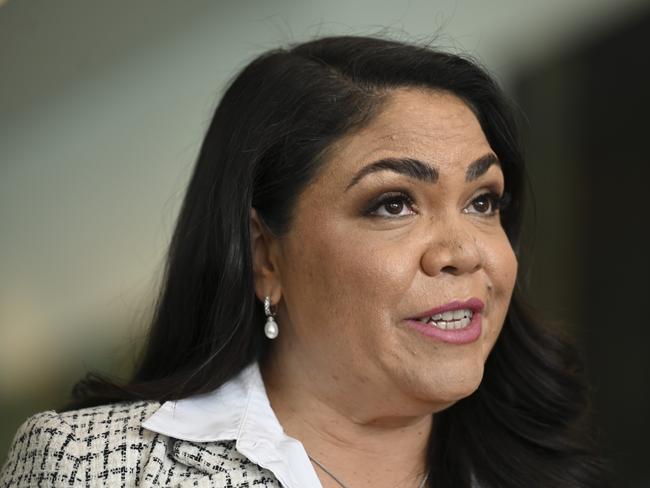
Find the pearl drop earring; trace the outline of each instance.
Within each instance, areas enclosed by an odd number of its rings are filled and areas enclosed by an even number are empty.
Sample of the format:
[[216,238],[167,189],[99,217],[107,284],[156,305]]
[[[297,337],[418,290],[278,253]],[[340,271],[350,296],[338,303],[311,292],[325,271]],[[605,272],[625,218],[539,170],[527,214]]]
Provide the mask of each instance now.
[[266,323],[264,327],[264,332],[267,338],[271,339],[275,339],[279,333],[279,329],[278,325],[275,321],[274,317],[275,313],[271,311],[271,300],[270,296],[266,296],[264,302],[264,308],[267,319]]

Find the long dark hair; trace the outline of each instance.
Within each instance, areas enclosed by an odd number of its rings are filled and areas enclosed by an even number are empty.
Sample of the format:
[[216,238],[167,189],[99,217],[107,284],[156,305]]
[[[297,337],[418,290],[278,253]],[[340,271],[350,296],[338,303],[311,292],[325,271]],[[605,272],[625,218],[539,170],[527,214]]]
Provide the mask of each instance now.
[[[489,142],[501,162],[511,203],[501,214],[501,221],[516,255],[521,259],[520,234],[523,204],[524,164],[514,113],[499,87],[483,69],[469,59],[418,45],[371,37],[344,36],[323,38],[266,52],[252,61],[233,79],[217,108],[202,145],[170,245],[163,284],[142,359],[131,380],[123,386],[93,374],[76,385],[69,409],[120,401],[178,399],[214,390],[264,354],[269,344],[263,334],[264,312],[254,293],[250,237],[250,211],[253,206],[269,229],[279,237],[290,228],[295,200],[322,165],[333,142],[371,120],[391,90],[402,87],[421,87],[448,91],[463,99],[476,115]],[[487,361],[482,385],[471,395],[435,416],[428,454],[431,487],[469,487],[473,476],[481,487],[603,487],[602,466],[589,441],[587,415],[588,400],[579,355],[566,339],[540,322],[525,303],[519,277],[502,331]]]

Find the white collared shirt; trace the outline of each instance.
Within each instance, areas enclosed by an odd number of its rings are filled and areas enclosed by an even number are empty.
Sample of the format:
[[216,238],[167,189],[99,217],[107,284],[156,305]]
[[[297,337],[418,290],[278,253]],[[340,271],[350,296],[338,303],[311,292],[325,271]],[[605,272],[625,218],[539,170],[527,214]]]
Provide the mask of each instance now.
[[285,434],[283,429],[270,405],[258,364],[253,363],[232,379],[213,392],[175,401],[166,402],[142,424],[144,428],[173,438],[196,442],[209,442],[235,440],[237,450],[251,461],[272,472],[285,488],[323,488],[301,442]]

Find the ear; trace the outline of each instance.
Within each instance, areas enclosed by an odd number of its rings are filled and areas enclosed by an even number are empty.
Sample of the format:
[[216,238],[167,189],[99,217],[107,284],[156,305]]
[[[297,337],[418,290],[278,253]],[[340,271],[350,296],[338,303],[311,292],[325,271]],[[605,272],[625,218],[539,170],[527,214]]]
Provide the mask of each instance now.
[[279,271],[279,258],[278,239],[269,230],[257,213],[256,208],[251,208],[250,226],[251,244],[255,290],[257,296],[263,303],[265,296],[270,296],[272,304],[277,304],[281,297],[281,283]]

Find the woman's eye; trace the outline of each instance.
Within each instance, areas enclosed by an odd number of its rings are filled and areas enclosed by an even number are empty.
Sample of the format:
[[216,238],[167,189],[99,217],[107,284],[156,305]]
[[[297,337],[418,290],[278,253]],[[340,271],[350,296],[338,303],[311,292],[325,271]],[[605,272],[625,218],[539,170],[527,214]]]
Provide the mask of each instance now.
[[371,216],[386,217],[390,218],[411,215],[415,213],[412,209],[412,201],[410,197],[404,194],[400,194],[382,198],[371,206],[367,214]]
[[471,203],[468,209],[474,209],[474,211],[468,211],[468,213],[475,213],[487,215],[496,215],[500,209],[504,208],[507,204],[508,199],[508,195],[501,196],[494,192],[487,192],[476,197]]

